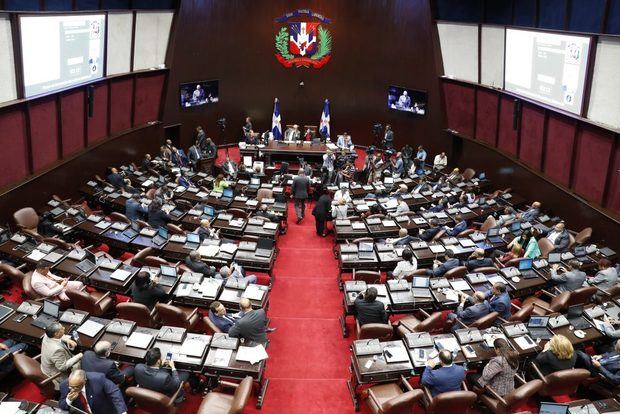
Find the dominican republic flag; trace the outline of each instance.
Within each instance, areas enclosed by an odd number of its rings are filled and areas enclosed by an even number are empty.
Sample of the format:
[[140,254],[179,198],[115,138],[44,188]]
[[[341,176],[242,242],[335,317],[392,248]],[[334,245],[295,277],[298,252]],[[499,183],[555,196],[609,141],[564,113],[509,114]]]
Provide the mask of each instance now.
[[328,138],[330,137],[330,116],[329,101],[326,99],[324,103],[324,106],[320,122],[319,132],[323,137]]
[[272,128],[271,130],[274,140],[281,140],[282,138],[281,117],[280,115],[279,102],[277,98],[275,98],[274,103],[274,107],[272,119]]

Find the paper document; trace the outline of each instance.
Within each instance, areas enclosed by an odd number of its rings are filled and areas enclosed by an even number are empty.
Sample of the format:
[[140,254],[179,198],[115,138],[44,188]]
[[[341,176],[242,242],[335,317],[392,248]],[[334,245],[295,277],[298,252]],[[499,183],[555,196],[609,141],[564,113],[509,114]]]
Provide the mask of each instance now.
[[242,297],[258,301],[262,299],[265,291],[258,286],[260,285],[250,284],[246,289],[242,296]]
[[213,245],[210,245],[206,246],[200,246],[198,250],[201,256],[206,257],[213,257],[219,253],[220,247],[221,246]]
[[138,348],[145,349],[149,346],[153,338],[153,335],[137,332],[133,332],[126,342],[126,346],[134,347]]
[[236,244],[232,243],[225,243],[220,246],[220,251],[231,254],[234,254],[236,251],[238,247]]
[[26,412],[20,409],[21,403],[23,402],[19,401],[15,402],[9,402],[4,402],[0,403],[0,413],[3,414],[14,414]]
[[255,364],[263,360],[269,358],[263,345],[259,344],[258,346],[252,347],[240,346],[237,351],[236,360],[241,361],[245,361]]
[[386,358],[386,362],[391,363],[404,362],[408,362],[409,358],[407,350],[402,346],[392,346],[384,348],[384,354]]
[[533,348],[537,346],[535,342],[528,337],[530,336],[525,335],[515,338],[514,339],[514,340],[519,347],[523,350],[525,350]]
[[125,281],[131,274],[131,272],[126,270],[120,269],[116,269],[110,276],[111,279],[113,279],[121,281]]
[[449,338],[444,338],[435,340],[435,345],[436,343],[437,348],[444,349],[445,349],[451,352],[460,351],[461,351],[460,345],[455,337],[447,337]]
[[90,320],[88,320],[80,326],[77,330],[78,333],[83,334],[87,336],[92,337],[96,336],[104,327],[104,325],[97,322]]
[[223,349],[217,348],[219,349],[216,349],[214,358],[212,364],[215,366],[227,367],[231,358],[233,351],[232,349]]
[[467,283],[463,280],[459,280],[455,281],[450,281],[450,283],[453,289],[460,291],[462,291],[471,290],[471,289]]
[[199,339],[193,339],[189,338],[191,339],[186,339],[183,343],[179,352],[180,354],[190,356],[197,357],[201,357],[207,345],[206,343]]
[[44,257],[46,256],[46,253],[43,252],[36,249],[35,248],[27,257],[30,259],[34,261],[39,261]]
[[189,284],[181,283],[175,293],[175,296],[180,297],[184,297],[189,296],[192,290],[192,284]]

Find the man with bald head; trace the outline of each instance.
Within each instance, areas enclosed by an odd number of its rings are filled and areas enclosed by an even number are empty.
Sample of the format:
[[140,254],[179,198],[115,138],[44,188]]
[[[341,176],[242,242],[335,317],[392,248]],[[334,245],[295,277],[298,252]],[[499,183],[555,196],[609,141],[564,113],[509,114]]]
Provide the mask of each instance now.
[[432,396],[435,396],[442,393],[461,390],[461,384],[465,377],[465,372],[463,366],[454,364],[453,361],[453,356],[451,352],[445,349],[440,351],[437,359],[428,359],[426,366],[421,378],[421,384],[428,388]]
[[121,384],[126,381],[127,378],[133,376],[134,368],[130,366],[120,371],[117,362],[108,359],[111,352],[111,343],[107,341],[100,341],[94,345],[93,350],[89,350],[85,351],[81,362],[81,368],[88,372],[96,372],[104,374],[106,378],[117,384]]
[[546,237],[554,246],[554,252],[566,252],[570,243],[570,237],[569,233],[565,228],[565,222],[558,222],[554,227],[547,235]]
[[486,267],[490,267],[494,265],[492,258],[485,258],[485,250],[477,247],[464,264],[470,272],[477,268]]
[[60,386],[61,396],[59,402],[60,408],[66,411],[93,414],[127,414],[127,408],[120,390],[117,385],[108,379],[102,373],[88,372],[80,369],[72,372],[68,379],[62,382]]
[[240,308],[243,315],[229,330],[229,336],[234,337],[239,337],[244,339],[263,343],[267,343],[266,329],[267,319],[264,309],[253,309],[250,300],[246,298],[242,298],[239,303]]
[[523,221],[529,222],[534,220],[538,217],[540,213],[541,203],[537,201],[533,202],[530,208],[524,212],[517,216],[522,220]]
[[[476,291],[472,297],[470,297],[466,294],[459,292],[460,299],[460,303],[456,310],[456,313],[452,313],[448,314],[448,319],[457,319],[466,325],[469,325],[482,317],[487,315],[492,312],[490,305],[486,299],[484,291]],[[460,324],[454,324],[453,330],[459,329],[461,328]],[[466,307],[466,302],[470,305]]]

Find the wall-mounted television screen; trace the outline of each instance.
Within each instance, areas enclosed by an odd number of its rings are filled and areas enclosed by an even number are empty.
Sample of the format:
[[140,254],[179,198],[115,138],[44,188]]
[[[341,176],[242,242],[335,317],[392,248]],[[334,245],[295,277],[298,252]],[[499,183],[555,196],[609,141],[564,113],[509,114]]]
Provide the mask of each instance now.
[[183,83],[180,86],[180,105],[183,107],[192,107],[199,106],[211,103],[217,103],[219,99],[219,82],[216,80],[211,80],[209,81],[203,81]]
[[390,86],[388,92],[388,107],[392,109],[422,115],[426,114],[427,106],[427,92],[424,91],[408,89],[396,86]]

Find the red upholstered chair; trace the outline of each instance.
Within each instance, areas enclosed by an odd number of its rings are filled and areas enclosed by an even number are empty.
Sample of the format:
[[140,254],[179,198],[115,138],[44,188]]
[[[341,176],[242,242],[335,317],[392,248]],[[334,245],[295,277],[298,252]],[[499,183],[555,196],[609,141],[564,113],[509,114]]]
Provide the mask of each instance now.
[[164,394],[148,389],[140,387],[128,387],[125,392],[126,396],[132,399],[137,407],[151,414],[176,414],[176,408],[174,402],[183,388],[183,382],[171,397]]
[[13,217],[19,229],[23,230],[27,230],[32,233],[37,234],[37,229],[39,222],[39,217],[35,210],[31,207],[25,207],[13,213]]
[[574,236],[574,243],[578,245],[584,244],[587,243],[590,239],[592,235],[592,229],[591,227],[587,227],[578,232],[579,233],[569,230],[570,234]]
[[495,218],[491,215],[486,218],[486,219],[480,227],[479,231],[485,233],[491,228],[495,227],[497,226],[497,222]]
[[135,321],[140,326],[155,328],[159,327],[160,325],[157,320],[157,314],[155,308],[151,310],[142,304],[131,302],[121,302],[116,305],[117,317],[120,319]]
[[74,308],[80,310],[87,312],[92,316],[100,317],[111,312],[114,305],[114,298],[110,296],[113,294],[109,291],[104,293],[95,291],[90,293],[85,290],[78,291],[74,290],[67,290],[66,294],[71,301]]
[[365,401],[373,414],[408,414],[413,412],[414,406],[417,402],[423,398],[423,391],[419,389],[414,390],[402,375],[400,382],[395,382],[375,385],[367,389],[369,398]]
[[444,236],[446,232],[445,229],[441,229],[443,230],[438,231],[435,235],[431,240],[432,241],[436,241],[440,240]]
[[259,188],[256,195],[256,199],[260,202],[264,199],[274,198],[273,197],[273,191],[272,189],[264,188]]
[[357,337],[358,340],[367,339],[378,339],[382,342],[391,340],[393,336],[393,329],[392,325],[388,324],[376,323],[370,323],[360,326],[358,321],[356,319]]
[[170,234],[183,235],[185,235],[185,231],[183,230],[181,226],[170,223],[168,223],[167,226],[167,228]]
[[137,252],[132,258],[128,260],[126,264],[129,264],[133,266],[138,267],[146,266],[145,262],[144,264],[144,259],[149,256],[150,256],[154,253],[154,249],[150,247],[147,247]]
[[539,248],[541,252],[541,256],[544,257],[548,257],[549,253],[553,251],[555,248],[553,243],[545,237],[541,237],[538,241]]
[[215,325],[209,318],[210,317],[207,316],[203,317],[203,322],[206,327],[206,332],[208,335],[212,335],[215,333],[221,333],[221,332],[220,328]]
[[369,284],[375,284],[380,282],[381,276],[381,272],[377,271],[363,270],[359,270],[353,269],[353,273],[352,280],[359,280],[364,281]]
[[534,305],[530,304],[526,306],[519,307],[516,305],[512,304],[512,308],[513,307],[517,309],[516,313],[515,311],[508,320],[510,322],[522,322],[528,319],[532,314],[534,310]]
[[426,274],[426,269],[417,269],[410,274],[403,277],[403,279],[410,283],[412,282],[414,276],[425,276]]
[[198,312],[198,308],[191,308],[174,306],[170,304],[157,303],[155,307],[163,325],[185,328],[187,331],[194,332],[201,318],[201,314]]
[[499,272],[497,271],[499,270],[495,267],[490,266],[488,267],[483,267],[477,268],[472,271],[473,273],[492,274]]
[[236,218],[248,219],[248,214],[246,211],[239,209],[235,208],[231,208],[226,211],[226,212]]
[[492,312],[480,318],[475,321],[468,326],[458,319],[455,321],[464,328],[476,328],[480,330],[486,329],[493,326],[494,322],[498,319],[499,314],[496,312]]
[[458,234],[457,237],[460,238],[469,236],[469,235],[474,233],[477,230],[471,229],[466,229]]
[[477,394],[471,391],[468,391],[464,383],[464,390],[447,392],[439,394],[433,397],[426,386],[422,386],[424,397],[422,401],[427,414],[466,413],[471,405],[477,400]]
[[568,306],[578,305],[588,303],[593,296],[599,290],[594,286],[583,287],[572,291],[568,302]]
[[559,295],[555,295],[545,290],[542,290],[543,294],[552,299],[548,302],[547,302],[539,297],[534,296],[526,298],[522,303],[523,308],[531,304],[534,308],[532,314],[539,316],[543,316],[552,313],[565,311],[568,309],[571,292],[563,292]]
[[19,285],[21,285],[23,280],[26,276],[26,274],[32,274],[32,271],[25,273],[24,274],[21,270],[25,269],[27,266],[25,263],[17,267],[14,267],[5,263],[0,263],[0,272],[3,276],[11,279],[12,283]]
[[160,267],[160,265],[165,265],[175,267],[175,264],[170,264],[169,262],[162,258],[157,256],[147,256],[141,261],[143,262],[145,266],[156,267]]
[[109,216],[112,221],[125,223],[127,224],[131,224],[131,220],[129,220],[127,216],[121,213],[117,212],[111,212]]
[[51,377],[46,376],[41,370],[39,361],[36,360],[40,357],[38,356],[34,358],[34,359],[20,352],[13,354],[13,359],[15,367],[22,377],[30,381],[36,385],[42,395],[46,398],[52,399],[55,398],[57,393],[53,381],[55,379],[64,374],[61,372]]
[[485,393],[479,396],[479,401],[485,406],[494,414],[507,414],[515,412],[523,404],[527,402],[530,398],[542,390],[543,384],[541,380],[535,380],[528,382],[526,382],[518,375],[514,377],[523,384],[508,394],[502,397],[494,390],[489,386],[485,386]]
[[536,365],[533,361],[531,364],[535,375],[542,381],[543,385],[539,392],[540,396],[549,397],[563,395],[571,395],[575,394],[579,385],[588,380],[590,376],[590,371],[583,369],[568,369],[554,372],[545,376]]
[[471,168],[466,168],[462,175],[463,179],[463,181],[468,181],[472,179],[475,176],[476,172],[476,171]]
[[399,319],[395,324],[397,333],[400,337],[404,337],[407,333],[418,332],[430,332],[441,327],[443,319],[441,312],[435,312],[429,315],[425,310],[419,308],[417,315],[411,314]]
[[461,278],[465,276],[468,272],[467,268],[464,266],[458,266],[454,268],[447,271],[444,275],[445,278],[448,279]]
[[213,391],[208,393],[204,398],[196,414],[242,414],[247,403],[252,393],[253,381],[252,377],[247,376],[238,384],[222,381],[220,381],[220,384],[235,388],[235,393],[231,395]]

